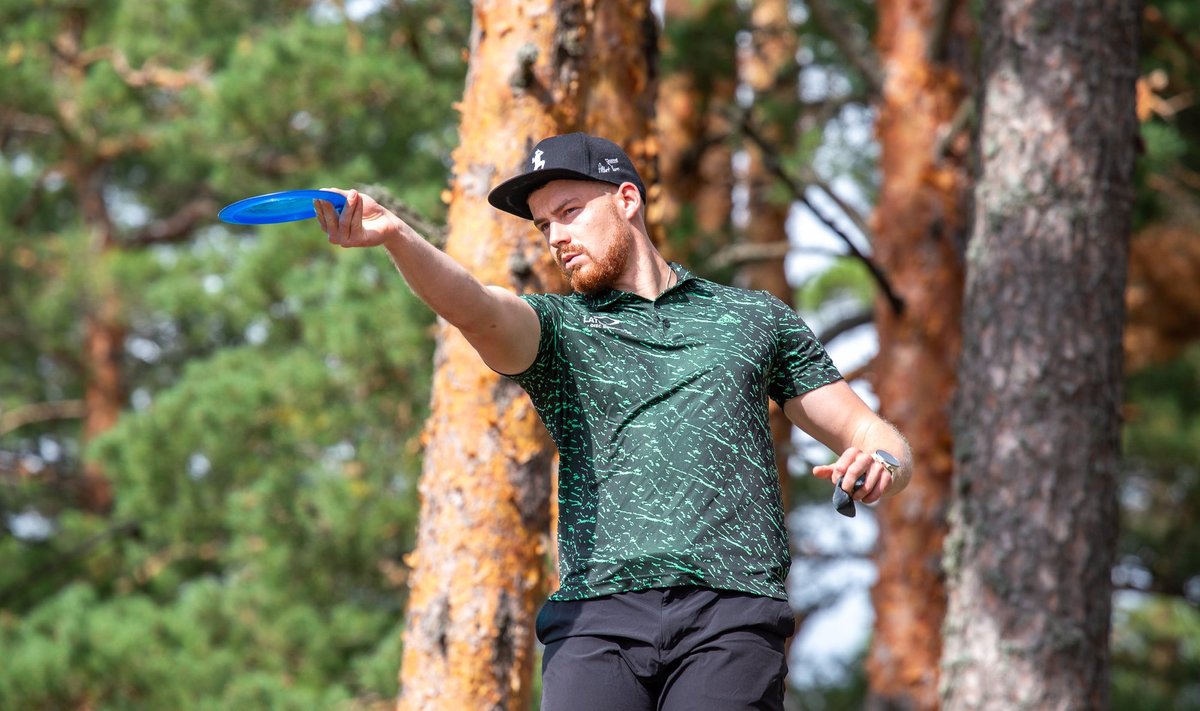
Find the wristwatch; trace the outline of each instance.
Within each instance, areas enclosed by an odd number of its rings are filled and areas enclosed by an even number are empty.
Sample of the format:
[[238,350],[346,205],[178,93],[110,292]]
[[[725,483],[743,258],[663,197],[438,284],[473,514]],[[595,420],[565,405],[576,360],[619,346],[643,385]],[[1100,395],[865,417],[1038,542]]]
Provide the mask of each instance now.
[[872,456],[873,459],[884,467],[894,479],[902,464],[893,454],[881,449],[877,449]]

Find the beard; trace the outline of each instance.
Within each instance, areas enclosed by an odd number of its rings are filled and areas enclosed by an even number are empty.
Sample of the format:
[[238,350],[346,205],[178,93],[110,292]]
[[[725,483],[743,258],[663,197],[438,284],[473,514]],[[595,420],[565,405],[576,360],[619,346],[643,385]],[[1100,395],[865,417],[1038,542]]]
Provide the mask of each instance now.
[[[633,239],[632,229],[626,225],[619,225],[608,243],[603,253],[597,256],[582,246],[569,252],[559,254],[558,263],[573,290],[583,294],[592,294],[606,288],[610,288],[625,271],[629,261]],[[572,255],[581,253],[587,256],[588,263],[580,267],[573,268],[569,271],[562,267],[563,261]]]

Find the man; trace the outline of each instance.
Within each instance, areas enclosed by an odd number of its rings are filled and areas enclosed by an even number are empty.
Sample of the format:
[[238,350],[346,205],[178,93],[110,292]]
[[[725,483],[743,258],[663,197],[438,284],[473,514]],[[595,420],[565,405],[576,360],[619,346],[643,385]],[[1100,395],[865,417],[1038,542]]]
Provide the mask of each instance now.
[[543,709],[782,709],[786,663],[783,646],[795,627],[783,584],[790,562],[767,413],[767,397],[779,401],[790,420],[840,455],[835,463],[814,467],[813,475],[836,482],[855,499],[869,503],[900,492],[912,474],[911,456],[903,438],[856,397],[802,321],[776,297],[711,283],[663,259],[649,238],[645,222],[645,187],[625,152],[610,141],[578,133],[545,138],[531,152],[524,172],[494,187],[488,200],[496,208],[533,222],[575,292],[517,296],[504,288],[485,286],[370,198],[350,190],[340,218],[328,202],[318,202],[318,220],[332,243],[347,247],[384,245],[415,293],[464,335],[488,366],[518,382],[528,393],[560,452],[559,507],[560,586],[538,615],[537,636],[543,643]]

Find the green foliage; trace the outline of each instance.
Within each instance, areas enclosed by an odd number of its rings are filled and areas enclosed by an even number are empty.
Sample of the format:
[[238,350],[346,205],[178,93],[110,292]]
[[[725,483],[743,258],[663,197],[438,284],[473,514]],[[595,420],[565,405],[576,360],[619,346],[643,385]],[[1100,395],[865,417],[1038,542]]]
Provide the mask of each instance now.
[[[429,385],[431,316],[402,286],[383,254],[331,250],[313,225],[301,223],[258,229],[227,228],[210,219],[150,248],[137,241],[196,198],[220,205],[250,194],[287,188],[380,183],[432,220],[441,220],[449,151],[453,146],[470,16],[468,3],[425,0],[385,3],[365,17],[345,19],[334,2],[202,0],[0,0],[0,414],[83,397],[87,360],[81,353],[85,317],[110,289],[119,297],[126,350],[121,366],[130,398],[117,426],[84,451],[77,419],[50,416],[0,434],[0,708],[227,709],[365,707],[395,696],[405,553],[412,546],[420,431]],[[1119,583],[1135,590],[1114,618],[1113,697],[1117,708],[1198,708],[1196,683],[1200,549],[1191,533],[1200,511],[1200,349],[1130,379]],[[747,106],[716,107],[728,118],[745,109],[756,126],[779,142],[773,153],[790,175],[849,179],[869,202],[877,190],[876,155],[869,139],[867,83],[822,26],[799,4],[793,7],[800,50],[776,92]],[[1137,216],[1143,225],[1194,201],[1200,166],[1200,105],[1186,98],[1200,94],[1200,6],[1189,0],[1148,2],[1164,20],[1145,27],[1142,73],[1162,72],[1161,97],[1177,110],[1143,124]],[[736,43],[746,40],[747,4],[716,0],[689,20],[667,24],[663,72],[692,71],[708,111],[717,83],[736,81]],[[869,305],[875,291],[861,264],[844,258],[800,288],[800,310],[825,314]],[[698,235],[688,208],[667,236],[676,254],[703,273],[728,282],[734,268],[705,271],[703,260],[729,242],[730,234]],[[84,456],[107,471],[117,491],[113,512],[95,515],[78,509],[76,491]],[[808,688],[795,696],[807,708],[842,708],[862,701],[864,679],[851,671],[840,688]],[[860,38],[874,34],[876,3],[852,0],[836,10]],[[797,481],[796,498],[825,498],[828,490],[810,477]],[[737,124],[704,140],[744,146]],[[110,224],[83,209],[98,194]],[[779,185],[772,196],[786,203],[795,196]],[[115,246],[96,247],[106,230]]]
[[1127,608],[1117,607],[1111,652],[1113,660],[1112,708],[1142,711],[1170,711],[1200,708],[1200,680],[1195,673],[1200,667],[1200,615],[1195,606],[1180,600],[1150,598],[1134,600]]
[[[1153,366],[1128,378],[1123,435],[1126,459],[1121,486],[1121,532],[1114,582],[1131,591],[1119,595],[1112,642],[1114,708],[1163,709],[1200,709],[1200,691],[1195,672],[1200,665],[1200,619],[1195,610],[1200,601],[1200,544],[1193,533],[1200,515],[1200,344],[1196,344],[1168,364]],[[1135,216],[1139,230],[1155,221],[1190,221],[1200,203],[1200,108],[1194,99],[1200,86],[1200,5],[1180,0],[1157,0],[1147,4],[1140,73],[1161,102],[1140,129],[1144,151],[1138,165],[1138,192]]]
[[[368,706],[395,697],[406,553],[413,546],[420,426],[426,413],[432,357],[431,314],[409,293],[382,251],[334,250],[311,221],[255,229],[226,227],[215,220],[215,207],[250,194],[290,188],[377,182],[435,222],[445,213],[440,201],[458,117],[451,106],[462,90],[469,6],[417,0],[348,21],[334,3],[114,0],[101,3],[0,3],[0,275],[0,416],[83,397],[88,358],[82,353],[84,322],[103,293],[116,295],[125,348],[120,366],[129,400],[116,426],[84,449],[77,418],[55,414],[0,433],[0,708],[328,708]],[[117,492],[112,512],[80,510],[76,492],[84,460],[102,468]],[[213,205],[211,216],[153,244],[154,233],[196,198]]]
[[0,642],[12,652],[0,677],[0,707],[47,710],[91,705],[100,708],[147,709],[180,708],[209,709],[252,708],[303,709],[348,707],[355,695],[394,694],[395,680],[380,678],[373,669],[381,652],[393,655],[399,634],[393,613],[346,605],[323,612],[251,580],[200,578],[187,585],[166,605],[137,593],[106,599],[89,586],[77,584],[63,588],[25,618],[0,618]]
[[1141,188],[1137,196],[1135,216],[1138,226],[1175,214],[1182,204],[1198,205],[1197,187],[1200,183],[1200,107],[1195,98],[1200,91],[1200,27],[1200,7],[1186,0],[1154,0],[1147,3],[1147,18],[1142,31],[1142,55],[1139,69],[1144,85],[1157,97],[1148,120],[1142,124],[1141,137],[1144,154],[1139,162],[1138,183]]
[[661,61],[664,73],[686,73],[692,76],[701,95],[710,98],[717,83],[732,81],[736,74],[736,47],[735,34],[744,24],[736,0],[713,0],[709,2],[695,2],[693,10],[673,15],[663,28],[663,49]]
[[[1119,564],[1113,576],[1119,586],[1138,591],[1127,611],[1114,619],[1114,692],[1168,703],[1158,708],[1200,708],[1200,690],[1194,675],[1200,653],[1200,619],[1195,610],[1200,601],[1200,543],[1193,534],[1200,515],[1200,413],[1200,345],[1194,346],[1173,362],[1134,375],[1128,382],[1128,419],[1123,434],[1128,462],[1122,483],[1122,534],[1119,540]],[[1192,698],[1192,706],[1169,706],[1171,699]]]
[[857,311],[870,306],[875,293],[875,285],[865,265],[859,260],[851,258],[837,260],[827,269],[805,282],[797,291],[797,308],[803,312],[832,311]]

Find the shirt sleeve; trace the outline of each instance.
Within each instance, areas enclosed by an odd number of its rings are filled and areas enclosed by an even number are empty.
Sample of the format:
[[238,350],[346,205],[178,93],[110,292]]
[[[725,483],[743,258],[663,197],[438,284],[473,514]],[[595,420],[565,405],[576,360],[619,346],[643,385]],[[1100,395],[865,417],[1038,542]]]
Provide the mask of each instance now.
[[554,368],[559,359],[554,357],[557,350],[562,321],[562,312],[561,297],[551,294],[527,294],[519,296],[533,308],[539,320],[539,340],[537,353],[533,362],[525,371],[507,376],[528,391],[548,385],[547,381],[555,376]]
[[768,395],[781,406],[788,400],[822,386],[839,380],[843,377],[809,327],[793,310],[776,297],[770,295],[771,305],[775,318],[775,353],[768,376]]

